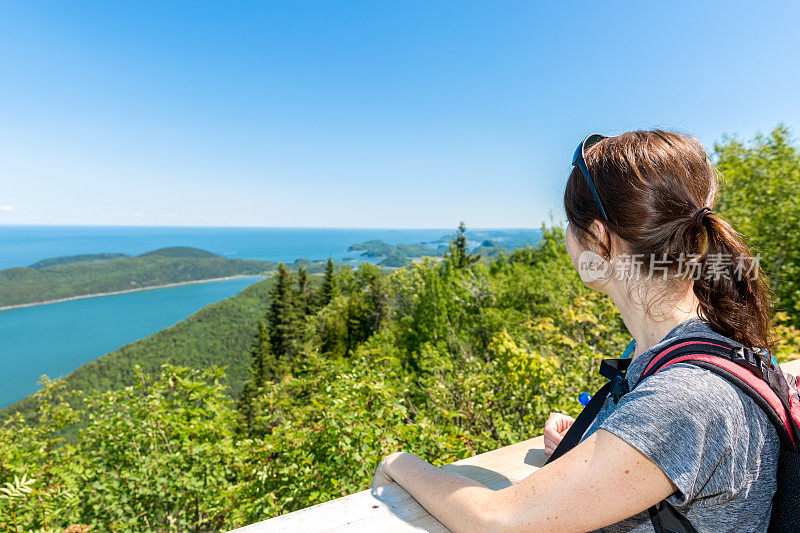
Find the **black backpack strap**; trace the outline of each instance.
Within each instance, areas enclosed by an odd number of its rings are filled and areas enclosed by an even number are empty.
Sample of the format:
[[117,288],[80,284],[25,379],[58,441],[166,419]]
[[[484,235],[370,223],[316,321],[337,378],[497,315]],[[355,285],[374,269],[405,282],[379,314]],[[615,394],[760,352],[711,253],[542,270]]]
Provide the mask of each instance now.
[[[608,395],[613,392],[621,392],[627,384],[624,377],[626,369],[630,363],[630,359],[604,359],[601,364],[600,374],[611,380],[601,387],[592,397],[590,401],[583,409],[552,454],[546,463],[547,464],[557,459],[576,446],[603,406]],[[625,382],[625,386],[620,383]]]
[[601,409],[611,389],[612,383],[611,380],[598,390],[592,397],[590,401],[584,408],[573,423],[545,464],[549,463],[560,457],[573,448],[579,443],[581,438]]
[[611,384],[610,393],[616,403],[618,402],[621,396],[628,393],[630,389],[626,377],[626,372],[631,360],[627,359],[606,359],[602,360],[600,370],[601,375],[609,379]]
[[662,502],[648,509],[650,519],[656,533],[698,533],[691,523],[667,501],[663,500]]

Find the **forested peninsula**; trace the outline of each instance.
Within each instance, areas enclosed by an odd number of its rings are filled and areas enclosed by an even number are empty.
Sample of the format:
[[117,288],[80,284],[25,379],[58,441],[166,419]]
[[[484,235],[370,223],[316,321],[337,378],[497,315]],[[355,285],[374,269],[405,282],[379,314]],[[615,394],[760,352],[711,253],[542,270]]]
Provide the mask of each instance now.
[[[0,270],[0,308],[5,308],[83,296],[105,294],[147,288],[159,287],[172,284],[246,275],[266,275],[275,269],[277,264],[270,261],[231,259],[201,249],[186,247],[170,247],[156,250],[136,256],[121,254],[88,254],[42,260],[29,266]],[[299,260],[289,266],[296,269],[304,266],[309,272],[321,271],[326,264],[322,261]]]

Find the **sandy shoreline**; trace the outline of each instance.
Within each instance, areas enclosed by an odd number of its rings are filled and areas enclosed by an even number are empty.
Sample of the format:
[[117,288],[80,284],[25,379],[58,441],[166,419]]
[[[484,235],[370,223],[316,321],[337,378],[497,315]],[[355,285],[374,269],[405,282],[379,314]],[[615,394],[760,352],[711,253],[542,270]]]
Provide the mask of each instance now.
[[267,277],[255,275],[244,274],[231,276],[188,281],[142,287],[117,291],[72,296],[58,299],[5,306],[0,306],[0,311],[26,307],[44,305],[80,299],[98,297],[156,289],[193,284],[228,280],[247,277]]

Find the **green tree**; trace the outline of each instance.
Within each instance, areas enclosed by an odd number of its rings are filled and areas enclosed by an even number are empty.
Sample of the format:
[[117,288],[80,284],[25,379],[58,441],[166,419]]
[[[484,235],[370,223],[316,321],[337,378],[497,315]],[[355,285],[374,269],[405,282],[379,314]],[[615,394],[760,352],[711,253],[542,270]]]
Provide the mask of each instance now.
[[255,343],[251,353],[252,359],[247,381],[244,386],[242,393],[237,402],[237,408],[242,418],[242,428],[244,432],[248,432],[253,428],[254,408],[255,398],[267,383],[274,378],[270,371],[273,358],[269,340],[269,329],[262,319],[259,323]]
[[466,228],[465,222],[461,221],[455,234],[449,245],[449,254],[447,257],[451,265],[457,269],[463,269],[468,267],[480,259],[481,254],[471,254],[467,245]]
[[748,144],[734,137],[724,136],[722,142],[716,143],[714,152],[718,167],[724,176],[719,196],[719,211],[745,236],[761,257],[761,265],[771,279],[777,302],[777,310],[787,312],[795,326],[800,326],[800,229],[800,151],[786,126],[780,124],[768,135],[757,134]]
[[298,352],[301,339],[302,315],[298,303],[298,299],[293,287],[293,277],[284,264],[280,263],[275,283],[272,293],[268,314],[269,328],[269,342],[274,355],[273,364],[269,369],[273,376],[279,377],[290,371],[291,367]]
[[68,401],[72,397],[81,396],[80,391],[67,391],[63,380],[50,380],[44,375],[40,382],[42,388],[35,394],[36,406],[34,418],[28,422],[18,413],[5,421],[0,428],[0,486],[5,486],[0,492],[0,531],[29,531],[65,524],[77,523],[80,519],[80,500],[78,492],[84,458],[80,449],[66,442],[63,436],[64,429],[78,422],[80,414],[73,409]]
[[336,285],[334,273],[335,271],[335,266],[330,255],[327,261],[322,285],[319,290],[319,300],[320,306],[325,306],[333,299],[336,293]]
[[309,284],[307,272],[305,268],[301,268],[298,270],[297,291],[298,310],[304,315],[309,315],[313,313],[315,309],[315,296],[312,289]]
[[328,305],[319,312],[314,322],[318,334],[315,341],[320,349],[333,357],[341,357],[352,353],[357,346],[366,340],[384,324],[389,315],[389,300],[384,275],[378,267],[368,262],[362,262],[356,270],[344,269],[335,275],[336,294]]
[[377,332],[387,317],[388,309],[388,296],[385,290],[383,275],[379,268],[370,263],[362,262],[355,274],[355,284],[348,295],[347,318],[347,330],[346,351],[351,352],[361,343],[367,340],[373,333]]
[[229,508],[227,495],[234,487],[239,453],[234,445],[234,411],[221,383],[222,371],[217,368],[197,371],[165,365],[162,378],[150,382],[143,375],[135,387],[105,393],[89,399],[87,425],[81,432],[81,456],[87,462],[83,473],[82,508],[83,519],[95,525],[97,530],[152,530],[206,531],[224,528]]

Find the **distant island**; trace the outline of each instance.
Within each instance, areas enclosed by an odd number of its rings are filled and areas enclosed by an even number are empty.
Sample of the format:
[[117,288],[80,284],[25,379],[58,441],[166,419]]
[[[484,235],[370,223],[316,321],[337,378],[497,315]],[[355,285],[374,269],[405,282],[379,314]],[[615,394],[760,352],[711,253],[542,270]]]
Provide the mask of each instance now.
[[[192,282],[208,281],[239,276],[266,275],[277,268],[277,263],[270,261],[231,259],[200,249],[188,247],[167,247],[135,256],[108,253],[79,255],[46,259],[28,266],[0,270],[0,309],[84,297],[160,287]],[[294,270],[305,268],[309,273],[322,272],[325,267],[325,262],[300,259],[287,266]]]
[[[381,240],[371,240],[349,246],[347,252],[361,252],[362,256],[375,259],[383,258],[377,265],[396,268],[404,266],[416,259],[427,257],[440,257],[448,252],[451,236],[444,236],[436,241],[432,241],[427,243],[391,245]],[[510,253],[515,249],[528,245],[533,246],[537,245],[542,236],[542,231],[538,229],[531,229],[505,230],[471,230],[466,232],[466,236],[469,241],[471,253],[477,254],[486,259],[494,258],[501,253]]]
[[363,256],[373,258],[384,258],[378,263],[380,266],[397,267],[401,267],[407,264],[414,258],[418,258],[428,256],[441,256],[444,250],[439,250],[428,247],[422,244],[414,244],[408,245],[404,244],[396,245],[391,245],[381,240],[370,240],[362,243],[352,245],[346,250],[349,252],[361,252]]

